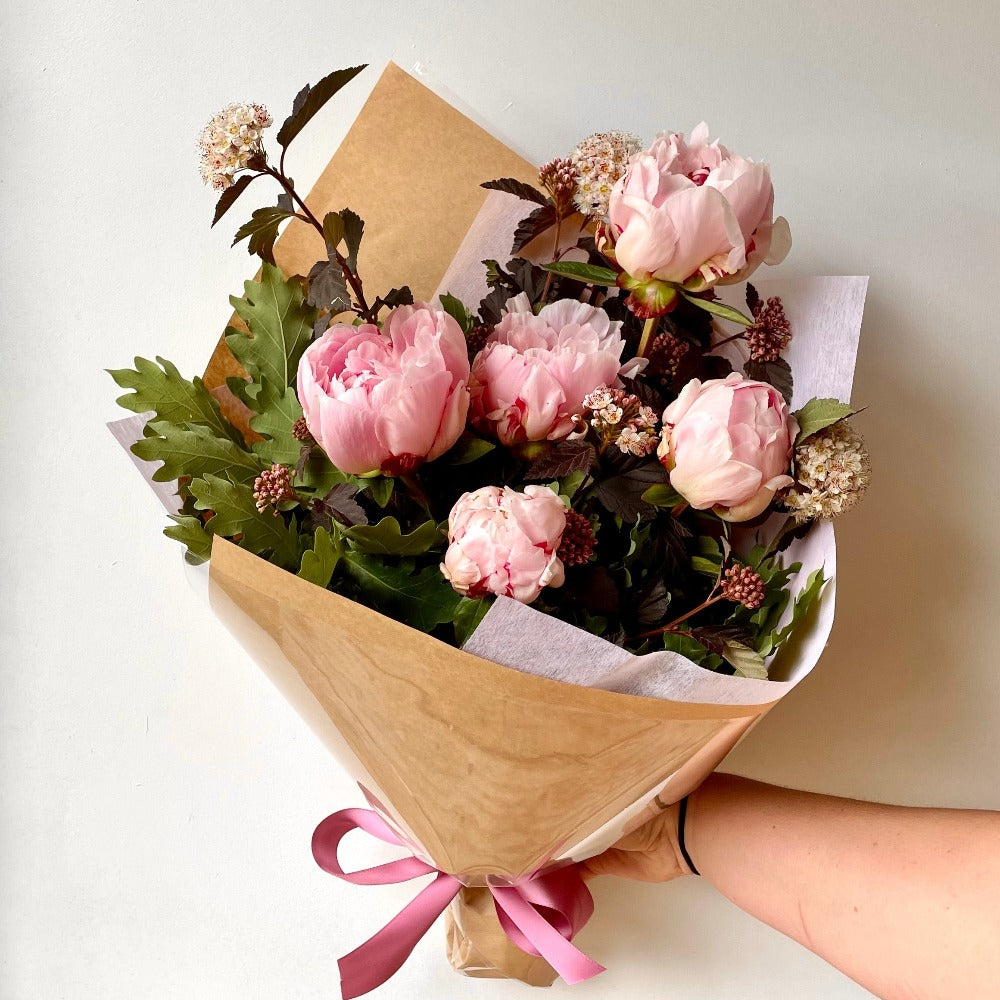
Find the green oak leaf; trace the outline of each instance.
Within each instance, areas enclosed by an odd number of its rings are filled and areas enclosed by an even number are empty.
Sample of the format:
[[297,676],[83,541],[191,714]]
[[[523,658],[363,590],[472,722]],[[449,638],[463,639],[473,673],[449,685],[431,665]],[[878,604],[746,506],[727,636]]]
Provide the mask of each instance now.
[[206,527],[213,534],[232,539],[238,538],[240,546],[260,555],[269,554],[272,562],[294,572],[299,570],[301,562],[301,542],[293,524],[287,526],[282,516],[269,512],[262,513],[257,510],[252,491],[252,484],[236,483],[216,475],[208,474],[203,477],[192,480],[188,488],[195,499],[195,507],[200,510],[210,510],[215,513],[208,521]]
[[856,412],[851,406],[833,398],[812,398],[794,414],[799,424],[799,432],[795,440],[797,444],[814,434],[850,416]]
[[238,229],[232,245],[235,246],[244,239],[248,239],[248,253],[259,255],[263,261],[274,265],[273,248],[281,223],[295,215],[282,208],[274,206],[261,208],[254,211],[250,220]]
[[237,360],[250,375],[269,379],[275,386],[289,386],[296,375],[299,359],[311,340],[316,311],[305,303],[302,287],[297,282],[287,281],[277,267],[265,263],[262,268],[261,281],[245,281],[245,298],[231,297],[230,301],[237,313],[247,326],[250,334],[231,328],[225,340]]
[[315,531],[312,548],[305,550],[302,555],[300,567],[297,576],[325,589],[328,586],[340,559],[342,550],[339,541],[334,539],[330,532],[321,527]]
[[258,412],[250,419],[249,424],[252,430],[263,436],[265,440],[253,442],[252,450],[266,462],[295,467],[301,455],[302,443],[293,436],[292,428],[303,412],[295,393],[291,388],[277,386],[265,377],[261,377],[259,390],[250,405]]
[[379,609],[388,609],[412,627],[428,633],[438,625],[453,622],[462,598],[445,579],[436,565],[427,567],[414,575],[407,565],[390,566],[363,553],[348,550],[341,561],[345,570],[358,586],[366,599]]
[[822,567],[813,571],[808,577],[802,589],[796,597],[794,603],[791,621],[783,628],[778,633],[775,640],[775,648],[784,643],[792,634],[796,628],[814,606],[826,582]]
[[154,412],[157,420],[180,424],[200,424],[212,429],[220,436],[229,438],[240,444],[242,440],[237,432],[222,415],[218,403],[205,387],[201,378],[185,379],[171,362],[159,357],[153,362],[137,356],[134,360],[135,369],[107,370],[119,387],[134,390],[117,398],[118,405],[136,413]]
[[134,454],[147,461],[162,461],[164,465],[153,474],[153,481],[167,482],[183,477],[201,477],[207,474],[226,475],[239,482],[252,482],[262,469],[260,461],[229,438],[221,438],[209,427],[197,424],[179,425],[164,421],[151,421],[146,426],[149,435],[134,444],[131,449]]
[[408,534],[403,534],[399,524],[395,517],[387,517],[372,525],[358,525],[348,528],[344,533],[354,550],[365,553],[378,555],[413,556],[422,554],[441,544],[445,538],[433,520],[426,521]]
[[671,509],[686,502],[680,494],[668,484],[657,484],[648,488],[642,495],[642,500],[654,507]]
[[182,542],[186,547],[185,559],[192,564],[199,564],[208,560],[211,553],[212,537],[198,517],[191,515],[170,515],[170,519],[176,523],[165,528],[163,532],[167,537]]

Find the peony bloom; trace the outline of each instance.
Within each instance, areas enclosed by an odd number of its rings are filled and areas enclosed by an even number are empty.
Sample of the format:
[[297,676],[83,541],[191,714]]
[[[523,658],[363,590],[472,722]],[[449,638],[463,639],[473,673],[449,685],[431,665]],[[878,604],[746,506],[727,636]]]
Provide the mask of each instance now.
[[615,185],[609,201],[610,234],[614,240],[614,258],[625,273],[621,284],[630,290],[639,315],[655,315],[669,309],[677,292],[668,283],[684,284],[687,289],[698,292],[719,282],[728,283],[745,279],[761,263],[779,263],[791,247],[786,220],[773,220],[773,190],[768,166],[731,153],[717,141],[709,143],[707,127],[703,122],[693,131],[689,144],[679,132],[659,136],[649,150],[634,156],[625,174]]
[[508,487],[486,486],[459,497],[449,516],[449,544],[440,570],[456,591],[473,599],[489,593],[507,596],[526,604],[533,602],[545,586],[560,587],[564,581],[564,567],[557,554],[567,522],[567,511],[562,501],[548,486],[528,485],[522,494]]
[[736,522],[750,520],[764,511],[772,501],[776,492],[794,483],[789,473],[794,439],[799,427],[778,390],[766,383],[754,381],[733,372],[724,380],[690,381],[664,412],[662,438],[657,453],[668,472],[671,484],[694,509],[713,508],[722,519]]
[[505,314],[473,361],[471,420],[478,428],[495,434],[506,446],[526,441],[557,440],[567,437],[574,429],[574,416],[580,414],[585,396],[599,386],[617,384],[624,346],[620,321],[612,321],[604,310],[568,298],[546,305],[534,316],[527,296],[522,293],[508,301]]
[[468,388],[469,365],[464,336],[458,322],[443,311],[421,305],[399,307],[389,314],[381,331],[375,325],[334,324],[304,352],[298,368],[298,394],[308,429],[340,471],[360,476],[382,472],[391,476],[411,471],[423,461],[438,458],[454,444],[464,430],[469,402]]

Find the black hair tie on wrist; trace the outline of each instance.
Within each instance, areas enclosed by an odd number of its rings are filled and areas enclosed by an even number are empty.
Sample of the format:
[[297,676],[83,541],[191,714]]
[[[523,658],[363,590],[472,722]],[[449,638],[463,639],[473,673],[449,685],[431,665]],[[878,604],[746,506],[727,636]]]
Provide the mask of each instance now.
[[678,826],[678,830],[677,834],[680,851],[684,860],[694,875],[700,876],[700,873],[694,864],[688,852],[685,842],[685,826],[688,802],[688,796],[685,796],[680,802],[679,807]]

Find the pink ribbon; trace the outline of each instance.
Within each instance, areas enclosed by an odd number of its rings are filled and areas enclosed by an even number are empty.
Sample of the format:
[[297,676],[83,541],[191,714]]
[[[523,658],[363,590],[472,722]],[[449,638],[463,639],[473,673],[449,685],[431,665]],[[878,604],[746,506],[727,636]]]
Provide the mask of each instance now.
[[[344,872],[337,857],[340,841],[353,829],[360,829],[387,843],[405,847],[402,841],[375,811],[354,808],[342,810],[324,819],[314,831],[311,850],[318,865],[330,874],[356,885],[377,885],[397,883],[431,874],[437,876],[393,920],[357,949],[339,960],[343,1000],[360,997],[387,981],[401,967],[419,941],[463,887],[460,880],[410,856],[356,872]],[[490,887],[502,929],[515,945],[530,954],[544,958],[568,984],[578,983],[606,971],[571,944],[571,939],[593,914],[593,899],[575,865],[542,874],[511,887]]]

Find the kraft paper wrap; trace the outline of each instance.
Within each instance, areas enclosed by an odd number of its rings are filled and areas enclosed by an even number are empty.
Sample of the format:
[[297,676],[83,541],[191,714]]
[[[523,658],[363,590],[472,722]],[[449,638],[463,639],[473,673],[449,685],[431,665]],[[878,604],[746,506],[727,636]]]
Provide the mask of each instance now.
[[[642,677],[643,664],[602,640],[510,602],[497,602],[472,639],[488,658],[457,649],[292,575],[218,537],[211,553],[209,594],[214,610],[359,784],[360,790],[418,856],[467,885],[447,914],[448,960],[466,975],[514,978],[533,985],[549,985],[556,975],[544,961],[522,953],[502,934],[486,886],[529,876],[544,867],[594,856],[644,820],[656,795],[673,802],[697,787],[756,722],[812,667],[826,641],[833,615],[832,581],[813,620],[774,683],[676,670],[677,690],[657,698],[565,682],[555,664],[526,662],[555,643],[604,677]],[[449,288],[473,306],[483,283],[473,264],[487,256],[505,257],[512,229],[525,210],[512,198],[482,191],[481,180],[510,175],[532,182],[536,168],[391,63],[306,201],[317,216],[349,206],[367,221],[360,263],[369,297],[406,282],[420,301]],[[818,316],[829,349],[820,370],[818,394],[849,398],[865,279],[809,279],[799,288],[802,325]],[[305,273],[324,252],[317,233],[293,220],[275,245],[275,259],[286,273]],[[242,374],[221,340],[205,373],[205,383],[224,396],[226,376]],[[793,339],[797,391],[807,391],[817,339]],[[834,564],[833,532],[827,527],[804,558],[805,567]],[[141,418],[129,418],[114,430],[120,439],[141,433]],[[830,323],[839,318],[844,345],[831,345]],[[792,285],[771,292],[796,295]],[[520,652],[510,629],[520,633]]]

